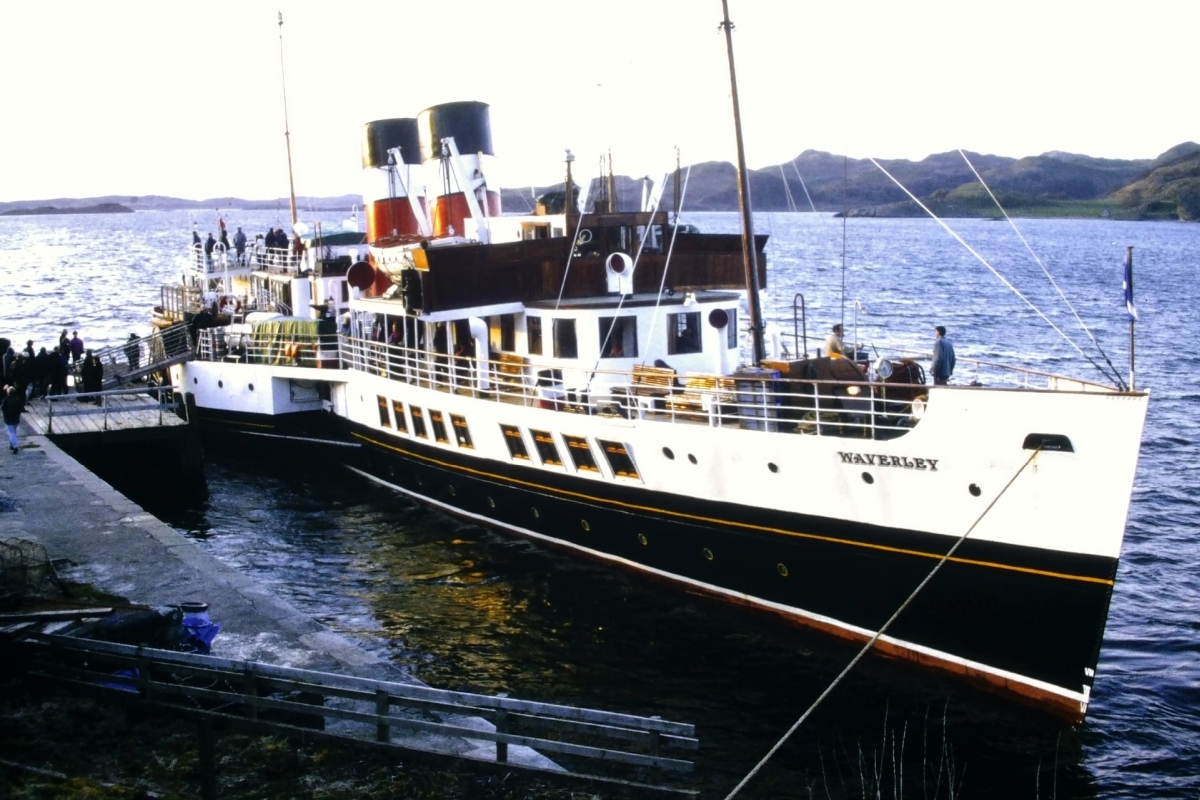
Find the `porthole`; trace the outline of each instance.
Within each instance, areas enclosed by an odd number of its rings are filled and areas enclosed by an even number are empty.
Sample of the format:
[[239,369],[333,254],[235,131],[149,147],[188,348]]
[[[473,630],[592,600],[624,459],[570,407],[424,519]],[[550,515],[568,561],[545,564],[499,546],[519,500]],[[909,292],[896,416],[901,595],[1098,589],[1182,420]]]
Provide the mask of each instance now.
[[590,532],[591,528],[587,520],[581,520],[580,524],[582,529],[586,532]]
[[198,379],[199,378],[195,377],[193,379],[194,384],[198,384]]
[[976,484],[972,483],[969,487],[969,493],[973,496],[978,498],[981,494],[981,488]]
[[709,548],[705,547],[702,551],[703,556],[706,560],[711,561],[714,559],[714,554]]
[[537,508],[535,507],[531,507],[531,512],[533,517],[535,518],[539,518],[539,513]]
[[862,472],[862,479],[865,483],[869,485],[874,483],[874,477],[868,472]]
[[689,453],[688,455],[688,459],[690,463],[694,465],[698,464],[698,460],[697,459],[694,455]]
[[449,494],[452,496],[456,496],[456,489],[453,485],[449,485],[448,488]]
[[779,469],[778,465],[770,461],[767,466],[769,471],[772,473],[778,473]]
[[218,381],[218,386],[219,388],[223,388],[223,381],[221,380]]
[[487,503],[490,508],[495,508],[496,504],[493,498],[489,496],[487,499]]
[[777,563],[776,569],[779,575],[783,577],[788,577],[789,571],[786,565],[782,563]]
[[662,450],[663,454],[666,458],[673,461],[675,457],[673,451],[668,447],[663,447]]
[[640,544],[644,546],[648,545],[648,539],[644,534],[640,533],[636,535]]
[[248,386],[249,391],[254,391],[254,387],[253,383],[249,383]]

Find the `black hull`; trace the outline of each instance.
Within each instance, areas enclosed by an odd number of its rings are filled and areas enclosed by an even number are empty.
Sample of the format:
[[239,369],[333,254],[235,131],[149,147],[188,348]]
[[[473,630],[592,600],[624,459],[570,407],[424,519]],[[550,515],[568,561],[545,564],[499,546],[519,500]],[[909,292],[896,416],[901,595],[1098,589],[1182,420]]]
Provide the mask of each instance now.
[[[351,435],[366,446],[354,454],[357,464],[368,474],[442,510],[487,526],[536,538],[653,573],[732,600],[762,607],[837,634],[862,641],[883,625],[953,544],[947,537],[742,506],[677,495],[651,494],[633,487],[508,464],[481,461],[463,453],[358,428]],[[1034,700],[1072,718],[1082,718],[1100,648],[1117,560],[967,540],[903,613],[876,647],[884,652],[954,672]]]

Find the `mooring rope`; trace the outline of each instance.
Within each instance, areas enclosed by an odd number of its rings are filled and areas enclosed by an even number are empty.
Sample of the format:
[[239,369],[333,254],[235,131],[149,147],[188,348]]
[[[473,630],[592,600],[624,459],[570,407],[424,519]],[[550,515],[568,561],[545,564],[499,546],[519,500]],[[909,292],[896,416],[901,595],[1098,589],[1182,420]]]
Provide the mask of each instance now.
[[973,173],[995,204],[1034,260],[1039,266],[1058,294],[1112,371],[1111,376],[1090,358],[1084,356],[1106,377],[1115,382],[1119,389],[1125,391],[1126,387],[1119,373],[1091,331],[1082,319],[1041,260],[1021,232],[963,150],[959,147],[958,151]]
[[847,665],[789,729],[740,782],[730,791],[724,800],[732,800],[755,776],[838,685],[884,634],[974,530],[1042,449],[1038,446],[961,537],[954,544],[881,627],[874,634]]

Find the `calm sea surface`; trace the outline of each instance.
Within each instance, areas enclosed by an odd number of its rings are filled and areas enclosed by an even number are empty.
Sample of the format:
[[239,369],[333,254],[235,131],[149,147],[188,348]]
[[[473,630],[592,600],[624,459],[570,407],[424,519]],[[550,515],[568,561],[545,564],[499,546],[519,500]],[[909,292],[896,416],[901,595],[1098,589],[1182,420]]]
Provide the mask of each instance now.
[[[388,492],[351,479],[332,463],[236,463],[213,451],[208,466],[210,498],[198,508],[156,503],[158,512],[212,553],[271,587],[300,608],[433,685],[694,721],[702,743],[695,785],[708,796],[723,796],[791,724],[853,655],[853,647],[721,604],[441,517]],[[1200,226],[1183,224],[1021,220],[1017,224],[1123,376],[1128,373],[1129,340],[1120,282],[1125,246],[1134,245],[1138,308],[1137,383],[1153,392],[1116,590],[1087,723],[1076,728],[936,676],[881,659],[867,659],[746,790],[744,797],[1074,798],[1197,797],[1200,793],[1200,586],[1196,480],[1200,359],[1188,337],[1200,328]],[[53,346],[61,329],[77,330],[90,347],[118,343],[132,330],[144,333],[161,285],[173,282],[195,222],[203,236],[216,225],[211,211],[0,219],[0,336]],[[933,325],[946,324],[958,353],[1097,379],[1101,376],[1062,337],[936,224],[926,220],[849,220],[845,238],[845,320],[866,341],[929,348]],[[769,317],[790,333],[794,295],[804,293],[810,335],[818,341],[843,312],[843,222],[807,213],[757,216],[758,233],[769,233]],[[950,225],[1092,356],[1091,342],[1010,227],[1003,222],[955,221]],[[286,221],[280,212],[232,212],[225,219],[252,234]],[[736,230],[736,214],[696,214],[690,220],[707,230]],[[346,214],[317,215],[335,227]]]

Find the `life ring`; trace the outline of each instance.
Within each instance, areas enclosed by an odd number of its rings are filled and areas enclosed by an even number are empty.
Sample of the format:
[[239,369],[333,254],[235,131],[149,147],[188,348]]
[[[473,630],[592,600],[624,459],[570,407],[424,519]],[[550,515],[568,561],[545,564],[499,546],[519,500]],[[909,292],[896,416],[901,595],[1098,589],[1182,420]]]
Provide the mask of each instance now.
[[579,233],[576,240],[577,245],[586,245],[592,241],[593,235],[590,229],[582,229]]

